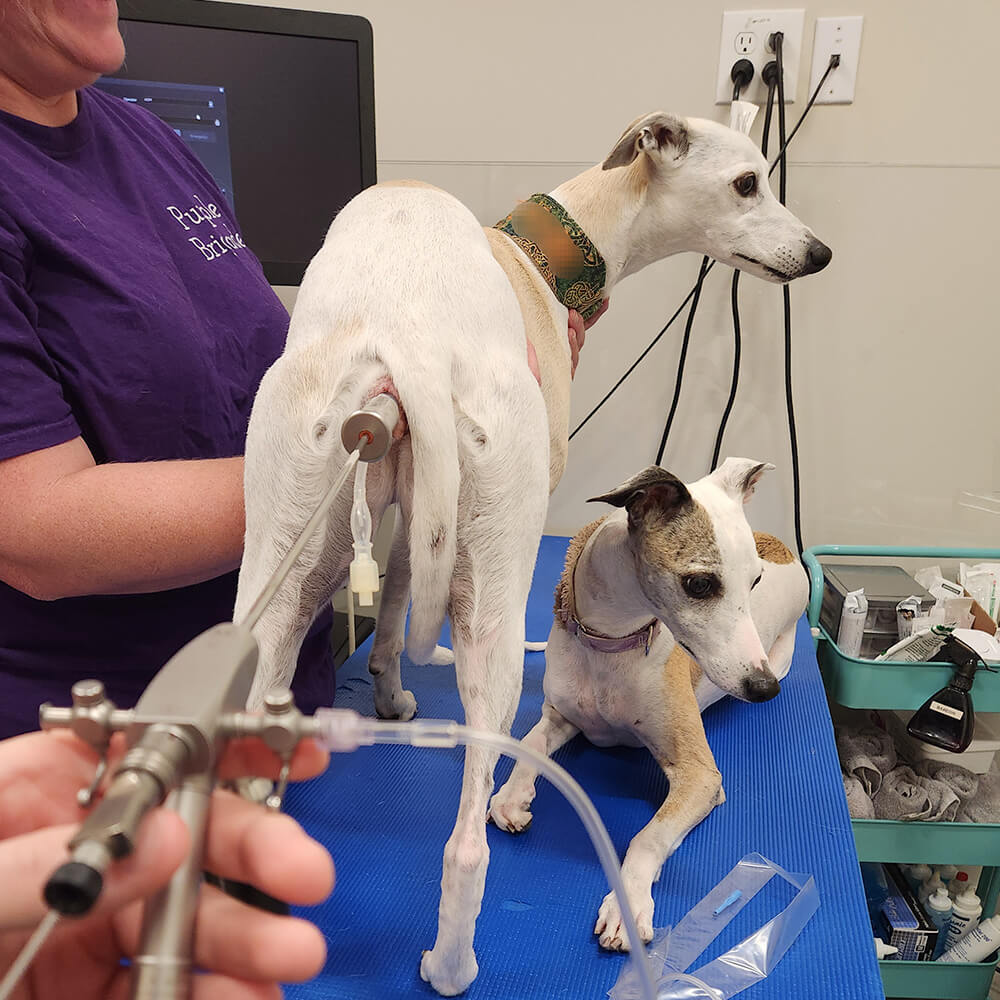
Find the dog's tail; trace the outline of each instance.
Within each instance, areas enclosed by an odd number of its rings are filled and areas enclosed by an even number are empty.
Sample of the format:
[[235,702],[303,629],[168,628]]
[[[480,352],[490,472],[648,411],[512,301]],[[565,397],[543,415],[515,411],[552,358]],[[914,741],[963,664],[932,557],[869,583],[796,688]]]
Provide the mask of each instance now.
[[409,656],[416,663],[431,663],[447,611],[456,557],[458,503],[460,478],[457,435],[449,369],[430,371],[415,358],[399,359],[398,363],[384,353],[383,359],[396,387],[406,415],[412,451],[413,485],[409,535],[412,601],[406,648]]

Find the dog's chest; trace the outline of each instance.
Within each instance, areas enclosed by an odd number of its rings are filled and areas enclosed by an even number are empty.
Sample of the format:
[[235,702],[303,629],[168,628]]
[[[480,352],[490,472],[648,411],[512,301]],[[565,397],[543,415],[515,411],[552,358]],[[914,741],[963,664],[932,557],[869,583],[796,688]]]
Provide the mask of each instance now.
[[599,746],[641,746],[646,744],[650,727],[661,712],[665,695],[662,679],[662,670],[655,667],[663,662],[654,646],[647,657],[641,649],[613,654],[602,654],[585,648],[573,637],[559,629],[559,635],[550,637],[545,683],[545,696],[562,715],[579,728],[592,743]]

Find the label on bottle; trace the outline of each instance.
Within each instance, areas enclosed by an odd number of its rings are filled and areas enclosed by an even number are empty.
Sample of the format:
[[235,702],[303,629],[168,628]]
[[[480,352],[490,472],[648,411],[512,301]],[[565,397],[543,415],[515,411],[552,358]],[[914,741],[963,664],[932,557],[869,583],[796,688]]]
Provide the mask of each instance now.
[[929,706],[931,710],[957,720],[961,720],[964,716],[964,711],[932,700]]

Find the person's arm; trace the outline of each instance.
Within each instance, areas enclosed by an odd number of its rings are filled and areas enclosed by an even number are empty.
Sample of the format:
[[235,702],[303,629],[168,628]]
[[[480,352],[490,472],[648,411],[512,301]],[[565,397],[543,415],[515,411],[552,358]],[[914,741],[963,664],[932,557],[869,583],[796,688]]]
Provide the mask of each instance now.
[[244,530],[243,458],[97,465],[82,438],[0,461],[0,580],[38,599],[49,600],[78,595],[152,592],[198,583],[239,567]]

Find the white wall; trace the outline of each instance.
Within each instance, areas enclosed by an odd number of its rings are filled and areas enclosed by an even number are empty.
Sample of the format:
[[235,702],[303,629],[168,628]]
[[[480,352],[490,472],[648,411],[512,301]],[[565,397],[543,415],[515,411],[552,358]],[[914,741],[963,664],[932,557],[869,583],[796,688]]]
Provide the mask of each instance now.
[[[815,107],[792,147],[788,203],[835,252],[828,270],[793,284],[793,369],[802,476],[804,542],[999,545],[1000,515],[978,513],[957,504],[962,489],[1000,494],[996,269],[1000,259],[1000,134],[992,44],[1000,35],[1000,4],[994,0],[956,0],[944,7],[925,0],[814,0],[811,4],[776,1],[775,7],[806,6],[805,52],[791,122],[804,106],[815,16],[863,13],[865,20],[856,98],[850,107]],[[526,2],[344,0],[344,4],[314,1],[296,6],[363,14],[372,22],[375,40],[379,176],[423,178],[454,192],[488,225],[504,215],[518,197],[545,190],[603,157],[630,119],[655,108],[727,121],[727,109],[713,105],[722,9],[749,5],[698,0],[676,3]],[[595,514],[583,498],[606,490],[653,460],[672,393],[682,326],[677,324],[615,397],[571,444],[569,470],[551,502],[548,530],[570,534]],[[723,452],[772,460],[781,470],[760,488],[750,510],[754,525],[791,539],[791,493],[783,395],[780,290],[746,277],[742,280],[744,363],[741,390]],[[698,258],[683,255],[660,263],[617,288],[610,311],[590,333],[574,391],[574,427],[640,352],[683,298],[697,273]],[[705,473],[719,417],[728,392],[731,345],[728,274],[717,267],[708,280],[694,333],[681,407],[663,464],[686,479]]]

